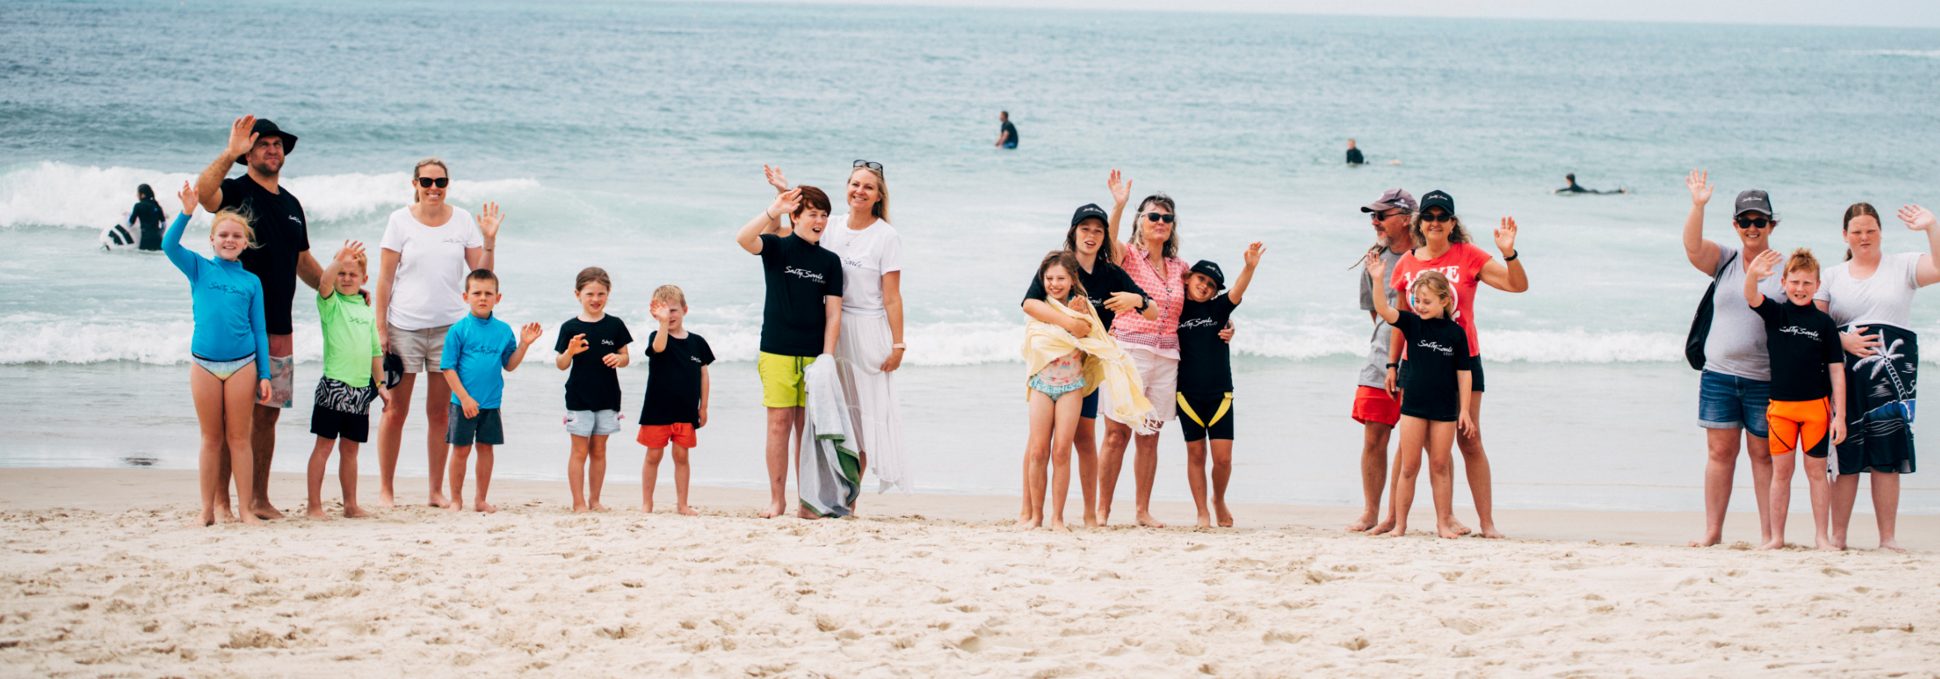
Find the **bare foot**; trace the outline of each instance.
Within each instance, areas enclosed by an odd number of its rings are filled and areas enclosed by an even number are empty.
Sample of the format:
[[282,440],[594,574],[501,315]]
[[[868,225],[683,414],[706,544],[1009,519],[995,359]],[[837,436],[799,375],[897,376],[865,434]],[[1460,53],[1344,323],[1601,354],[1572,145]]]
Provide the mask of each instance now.
[[1196,520],[1196,527],[1203,529],[1212,528],[1212,523],[1210,515],[1203,513],[1197,515]]
[[498,509],[493,505],[481,500],[475,503],[474,508],[477,511],[481,513],[495,513]]
[[1034,529],[1039,527],[1027,518],[1021,518],[1012,525],[1012,529],[1021,531]]
[[1438,526],[1437,535],[1442,538],[1447,539],[1455,539],[1461,537],[1467,533],[1457,530],[1457,526],[1443,525],[1445,526]]
[[1071,532],[1062,519],[1051,521],[1049,528],[1054,531],[1065,532]]
[[345,506],[344,515],[347,518],[364,518],[370,515],[364,510],[358,505],[354,504],[350,504]]
[[201,512],[198,520],[200,526],[206,527],[214,525],[216,521],[216,517],[213,509],[206,509]]
[[266,523],[266,521],[260,519],[252,513],[245,513],[240,517],[241,522],[247,525],[262,525]]
[[1781,540],[1775,540],[1773,541],[1769,541],[1759,546],[1757,549],[1762,550],[1778,550],[1782,549],[1787,545]]
[[1376,537],[1389,538],[1398,538],[1406,535],[1407,531],[1405,526],[1401,525],[1397,525],[1390,529],[1391,530],[1372,534]]
[[305,515],[306,517],[312,519],[320,519],[325,518],[325,514],[321,506],[322,505],[310,505],[306,508]]
[[1474,531],[1457,520],[1450,519],[1450,528],[1459,535],[1464,536],[1471,534]]
[[1904,554],[1908,551],[1896,542],[1896,540],[1883,540],[1879,546],[1880,549]]
[[690,506],[682,505],[677,508],[677,513],[684,516],[698,516],[698,511]]
[[1095,514],[1088,511],[1083,518],[1084,525],[1088,528],[1097,528],[1102,525]]
[[265,520],[273,520],[285,518],[283,513],[266,503],[258,503],[252,508],[251,513],[257,518]]
[[1214,509],[1218,527],[1229,528],[1234,527],[1234,519],[1229,509],[1222,502],[1214,502]]
[[1394,528],[1394,520],[1386,520],[1377,524],[1367,531],[1371,534],[1379,534],[1388,532]]
[[1347,525],[1346,530],[1350,532],[1364,532],[1377,526],[1377,516],[1371,513],[1361,515],[1357,520]]
[[796,515],[799,518],[807,520],[814,520],[822,518],[805,507],[797,508]]
[[1147,512],[1143,512],[1138,515],[1137,524],[1140,526],[1150,528],[1166,528],[1165,524],[1157,520]]
[[1110,513],[1109,509],[1100,509],[1097,513],[1097,527],[1103,528],[1108,526]]
[[608,508],[596,501],[592,501],[588,506],[591,511],[602,512],[608,511]]
[[777,504],[760,513],[760,518],[774,518],[785,514],[785,506]]
[[1722,542],[1721,535],[1713,534],[1700,539],[1690,541],[1687,546],[1701,548],[1715,546]]
[[222,523],[234,523],[238,521],[236,514],[226,505],[219,505],[214,510],[216,520]]
[[649,514],[653,513],[654,509],[653,503],[644,503],[641,507],[641,511],[644,513]]
[[456,503],[448,502],[443,505],[433,505],[438,506],[450,512],[461,512],[463,509],[461,505],[463,503]]
[[432,507],[441,508],[450,508],[454,507],[454,503],[450,502],[443,494],[432,494],[428,500],[428,505]]
[[576,504],[571,507],[571,512],[576,513],[583,513],[588,511],[588,506],[581,504]]
[[1481,537],[1487,539],[1501,539],[1506,537],[1492,525],[1485,525],[1480,534]]
[[396,507],[393,494],[390,490],[381,490],[377,504],[381,508],[389,509]]

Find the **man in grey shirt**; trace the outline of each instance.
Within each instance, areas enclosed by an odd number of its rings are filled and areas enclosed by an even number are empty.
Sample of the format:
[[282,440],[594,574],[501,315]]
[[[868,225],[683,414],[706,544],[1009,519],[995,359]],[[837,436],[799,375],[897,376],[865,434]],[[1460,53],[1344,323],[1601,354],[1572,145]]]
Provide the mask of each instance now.
[[[1388,360],[1393,328],[1374,314],[1372,296],[1377,289],[1387,295],[1391,305],[1398,295],[1385,281],[1372,281],[1363,273],[1360,286],[1360,308],[1368,313],[1372,324],[1367,361],[1361,369],[1351,416],[1364,427],[1361,467],[1365,503],[1363,513],[1347,527],[1353,531],[1385,532],[1392,527],[1393,517],[1377,522],[1388,466],[1388,441],[1400,414],[1394,366]],[[1360,208],[1370,219],[1378,241],[1367,253],[1378,254],[1391,272],[1401,257],[1413,248],[1409,225],[1417,208],[1415,198],[1403,189],[1394,188],[1385,191],[1379,199]]]

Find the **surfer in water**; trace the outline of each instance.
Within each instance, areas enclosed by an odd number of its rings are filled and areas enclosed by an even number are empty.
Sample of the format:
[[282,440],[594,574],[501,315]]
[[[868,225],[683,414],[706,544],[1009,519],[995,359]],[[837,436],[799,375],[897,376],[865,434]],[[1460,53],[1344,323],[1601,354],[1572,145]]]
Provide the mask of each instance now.
[[1615,190],[1608,191],[1588,189],[1580,186],[1577,182],[1576,177],[1573,173],[1568,173],[1566,177],[1567,186],[1555,189],[1554,193],[1559,195],[1578,194],[1612,195],[1619,194],[1627,194],[1630,192],[1625,188],[1619,188]]

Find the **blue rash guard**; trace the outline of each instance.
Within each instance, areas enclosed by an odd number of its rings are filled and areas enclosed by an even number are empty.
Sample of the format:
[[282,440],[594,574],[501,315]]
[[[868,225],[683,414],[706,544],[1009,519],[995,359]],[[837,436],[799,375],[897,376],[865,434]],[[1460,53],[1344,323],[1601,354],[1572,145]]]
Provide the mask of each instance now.
[[162,249],[168,258],[189,279],[193,300],[194,327],[190,350],[196,357],[212,361],[233,361],[253,356],[260,371],[266,371],[269,364],[269,354],[262,285],[256,275],[244,270],[239,262],[203,257],[179,244],[190,216],[182,214],[172,222],[162,240]]

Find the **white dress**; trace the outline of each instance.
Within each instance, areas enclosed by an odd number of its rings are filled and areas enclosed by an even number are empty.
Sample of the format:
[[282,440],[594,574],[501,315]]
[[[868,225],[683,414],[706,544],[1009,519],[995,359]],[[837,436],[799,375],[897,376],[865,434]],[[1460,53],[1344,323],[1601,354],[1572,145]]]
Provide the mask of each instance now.
[[893,489],[911,490],[912,482],[901,439],[900,417],[891,373],[881,372],[881,366],[891,353],[893,340],[882,295],[882,275],[901,271],[901,241],[895,227],[882,219],[860,231],[848,229],[846,215],[832,216],[820,244],[840,258],[843,266],[844,290],[840,332],[835,357],[856,441],[879,482],[879,492]]

